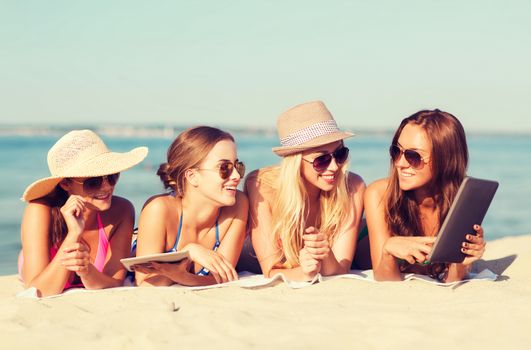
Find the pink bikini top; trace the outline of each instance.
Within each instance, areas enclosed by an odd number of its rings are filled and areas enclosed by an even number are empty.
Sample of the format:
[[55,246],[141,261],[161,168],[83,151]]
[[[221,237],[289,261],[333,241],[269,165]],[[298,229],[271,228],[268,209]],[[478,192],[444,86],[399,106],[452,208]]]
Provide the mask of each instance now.
[[107,256],[109,244],[109,241],[104,229],[99,213],[97,213],[98,227],[99,237],[97,254],[95,260],[93,264],[99,272],[103,272],[103,270]]
[[[98,271],[103,272],[103,270],[107,256],[109,244],[109,241],[104,229],[101,219],[100,215],[101,214],[97,213],[98,229],[99,236],[98,243],[98,248],[96,256],[93,265]],[[75,287],[84,287],[82,283],[71,284],[68,280],[65,285],[64,290]],[[22,272],[23,257],[22,250],[19,256],[19,261],[18,268],[20,277],[22,276],[21,272]],[[58,249],[55,245],[50,248],[50,261],[54,258],[58,251]]]

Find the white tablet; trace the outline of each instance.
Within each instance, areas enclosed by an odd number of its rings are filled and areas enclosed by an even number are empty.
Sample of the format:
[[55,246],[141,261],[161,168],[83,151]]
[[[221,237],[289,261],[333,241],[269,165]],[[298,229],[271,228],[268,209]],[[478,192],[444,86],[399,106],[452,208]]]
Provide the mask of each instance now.
[[482,222],[498,187],[498,182],[494,181],[470,177],[466,177],[462,183],[443,223],[439,231],[431,252],[426,259],[431,262],[459,263],[463,261],[466,255],[461,252],[462,243],[467,241],[465,237],[468,234],[475,234],[473,227],[476,224],[481,225]]
[[153,254],[137,257],[126,258],[119,260],[125,267],[128,271],[132,271],[131,266],[138,264],[146,263],[151,262],[177,262],[184,259],[189,257],[188,251],[180,251],[176,252],[162,253],[157,254]]

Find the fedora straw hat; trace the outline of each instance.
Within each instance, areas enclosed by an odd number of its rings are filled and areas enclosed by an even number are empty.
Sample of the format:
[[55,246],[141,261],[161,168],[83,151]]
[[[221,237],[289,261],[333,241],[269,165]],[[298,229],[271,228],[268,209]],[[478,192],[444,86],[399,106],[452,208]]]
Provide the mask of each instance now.
[[125,153],[121,153],[111,152],[97,134],[90,130],[74,130],[61,137],[51,148],[48,153],[47,160],[51,176],[36,181],[27,187],[21,200],[28,201],[42,197],[50,193],[64,178],[87,177],[92,177],[108,175],[120,172],[130,168],[139,163],[148,155],[148,147],[139,147]]
[[313,101],[298,105],[290,109],[279,116],[277,120],[277,129],[279,136],[281,146],[272,148],[272,151],[279,156],[286,156],[301,152],[305,150],[313,148],[354,136],[354,133],[340,131],[333,117],[322,101]]

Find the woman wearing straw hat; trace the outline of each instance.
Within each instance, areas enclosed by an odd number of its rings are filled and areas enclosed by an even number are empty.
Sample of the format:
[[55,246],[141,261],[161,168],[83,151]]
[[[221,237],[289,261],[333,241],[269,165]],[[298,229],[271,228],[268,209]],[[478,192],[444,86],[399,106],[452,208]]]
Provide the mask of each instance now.
[[339,130],[335,121],[323,102],[315,101],[296,106],[279,116],[277,125],[281,146],[273,148],[273,152],[284,158],[279,166],[263,168],[249,174],[245,186],[250,202],[250,212],[251,240],[262,271],[265,276],[281,273],[290,280],[311,280],[316,274],[329,275],[347,273],[350,269],[357,242],[357,238],[363,207],[363,194],[365,185],[361,177],[348,171],[348,149],[342,141],[354,134]]
[[410,272],[424,274],[443,282],[459,281],[466,277],[472,263],[480,259],[485,249],[483,230],[478,224],[474,228],[476,234],[467,235],[468,241],[462,243],[462,252],[468,255],[462,263],[425,263],[440,226],[447,214],[459,187],[465,176],[468,162],[468,152],[465,132],[459,120],[451,114],[437,109],[420,111],[404,119],[395,133],[389,150],[391,163],[389,178],[377,180],[368,187],[365,197],[366,214],[370,240],[370,249],[375,280],[402,280],[401,272]]
[[90,130],[74,130],[65,135],[55,143],[48,153],[48,165],[52,176],[34,182],[25,191],[21,199],[29,202],[24,212],[21,228],[22,250],[19,260],[19,273],[26,286],[36,288],[39,296],[55,295],[72,286],[83,286],[89,289],[113,287],[122,285],[126,272],[119,260],[129,255],[131,238],[134,222],[134,209],[132,204],[124,198],[113,195],[114,188],[121,172],[141,162],[148,153],[147,147],[138,147],[126,153],[110,152],[100,137]]
[[234,267],[239,257],[245,237],[245,230],[248,212],[248,203],[246,195],[236,189],[245,172],[244,164],[238,160],[234,138],[228,133],[216,128],[205,126],[200,126],[181,132],[168,149],[166,163],[161,164],[157,173],[166,188],[171,193],[151,197],[146,203],[140,216],[136,252],[137,256],[174,251],[188,251],[190,258],[178,263],[148,263],[134,266],[137,286],[159,286],[177,284],[192,286],[207,285],[234,280],[238,278]]

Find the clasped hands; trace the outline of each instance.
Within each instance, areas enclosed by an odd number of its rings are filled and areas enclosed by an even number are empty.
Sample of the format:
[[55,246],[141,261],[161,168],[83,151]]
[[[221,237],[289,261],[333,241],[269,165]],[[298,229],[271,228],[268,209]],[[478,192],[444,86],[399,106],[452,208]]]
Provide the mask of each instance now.
[[330,247],[327,236],[319,231],[314,227],[310,226],[305,231],[305,233],[302,237],[304,242],[304,246],[299,252],[299,262],[303,273],[308,280],[313,278],[316,274],[320,272],[322,264],[322,261],[328,257],[330,252]]
[[83,215],[86,210],[86,205],[85,200],[80,196],[72,194],[61,208],[60,211],[65,221],[68,231],[67,236],[61,247],[61,249],[58,253],[61,265],[70,271],[75,272],[78,276],[83,277],[89,272],[90,258],[90,246],[80,238],[85,229],[85,221]]

